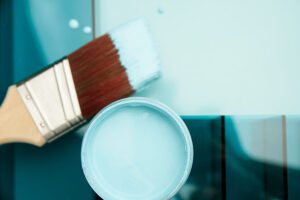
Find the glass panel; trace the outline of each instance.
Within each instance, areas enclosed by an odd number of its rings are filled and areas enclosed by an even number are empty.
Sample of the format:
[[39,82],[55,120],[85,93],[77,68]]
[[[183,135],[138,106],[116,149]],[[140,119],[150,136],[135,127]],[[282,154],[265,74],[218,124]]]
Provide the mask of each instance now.
[[206,200],[216,200],[221,199],[221,131],[221,117],[198,117],[194,118],[184,117],[183,118],[191,134],[193,142],[194,148],[194,160],[192,169],[191,174],[187,182],[182,188],[174,199],[175,200],[195,200],[199,199]]
[[96,25],[97,35],[104,33],[121,24],[138,17],[143,17],[147,19],[157,42],[163,62],[163,78],[141,95],[158,99],[172,107],[182,115],[218,115],[222,113],[229,114],[263,114],[300,113],[300,81],[299,77],[300,27],[300,3],[296,0],[250,0],[246,1],[228,0],[224,1],[216,0],[96,0]]
[[288,181],[288,198],[291,200],[298,200],[300,197],[299,182],[300,184],[300,116],[287,116],[286,119],[286,129],[287,151]]
[[284,154],[283,135],[283,119],[281,116],[269,117],[264,116],[262,117],[255,116],[251,117],[226,117],[226,175],[227,199],[243,199],[247,200],[258,199],[286,199],[285,182],[285,171],[284,164],[286,157]]

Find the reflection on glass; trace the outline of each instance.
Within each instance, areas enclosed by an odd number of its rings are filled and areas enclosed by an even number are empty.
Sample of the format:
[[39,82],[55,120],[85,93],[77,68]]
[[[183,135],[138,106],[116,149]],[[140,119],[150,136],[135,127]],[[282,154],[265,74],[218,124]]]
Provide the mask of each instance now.
[[182,188],[179,192],[177,196],[172,199],[175,200],[216,200],[221,199],[221,121],[221,117],[206,117],[188,118],[183,118],[190,131],[193,142],[194,148],[194,161],[192,169],[191,174],[187,182]]
[[285,178],[285,171],[284,164],[286,161],[286,156],[283,150],[284,146],[283,141],[284,134],[283,127],[283,117],[279,116],[265,116],[261,117],[255,116],[249,117],[226,117],[226,169],[227,199],[285,199],[286,191],[284,190]]
[[288,198],[290,200],[296,200],[300,199],[300,191],[299,187],[300,181],[300,116],[287,116],[286,119],[286,127],[287,155],[287,162],[288,172],[287,170]]

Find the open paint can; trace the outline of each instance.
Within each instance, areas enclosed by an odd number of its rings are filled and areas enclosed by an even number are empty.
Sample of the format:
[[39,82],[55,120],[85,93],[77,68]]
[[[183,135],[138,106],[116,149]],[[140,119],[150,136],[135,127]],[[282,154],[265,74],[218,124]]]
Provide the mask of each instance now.
[[176,113],[166,106],[159,102],[145,98],[131,97],[116,102],[103,109],[99,114],[94,117],[84,137],[81,154],[82,164],[83,170],[87,180],[95,192],[101,197],[106,200],[164,200],[169,199],[175,195],[186,181],[191,170],[193,158],[193,147],[191,138],[188,129],[182,120]]

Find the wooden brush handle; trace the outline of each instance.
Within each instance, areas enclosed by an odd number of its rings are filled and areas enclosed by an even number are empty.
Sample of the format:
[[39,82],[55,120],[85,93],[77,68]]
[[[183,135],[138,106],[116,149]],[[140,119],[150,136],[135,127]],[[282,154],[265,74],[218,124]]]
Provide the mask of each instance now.
[[29,143],[38,146],[42,146],[46,141],[36,126],[31,116],[21,98],[19,94],[15,85],[9,87],[7,94],[3,103],[0,109],[0,144],[11,143],[16,142]]

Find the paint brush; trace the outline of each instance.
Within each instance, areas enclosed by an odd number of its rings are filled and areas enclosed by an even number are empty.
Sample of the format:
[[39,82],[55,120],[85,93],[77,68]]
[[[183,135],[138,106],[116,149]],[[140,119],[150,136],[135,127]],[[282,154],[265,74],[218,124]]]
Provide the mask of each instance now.
[[152,40],[152,37],[144,20],[138,19],[125,24],[94,40],[65,57],[38,74],[18,84],[10,86],[5,99],[0,109],[0,144],[16,142],[22,142],[40,146],[55,139],[86,122],[104,107],[114,101],[128,96],[138,90],[142,89],[151,82],[160,76],[160,64],[157,53]]

